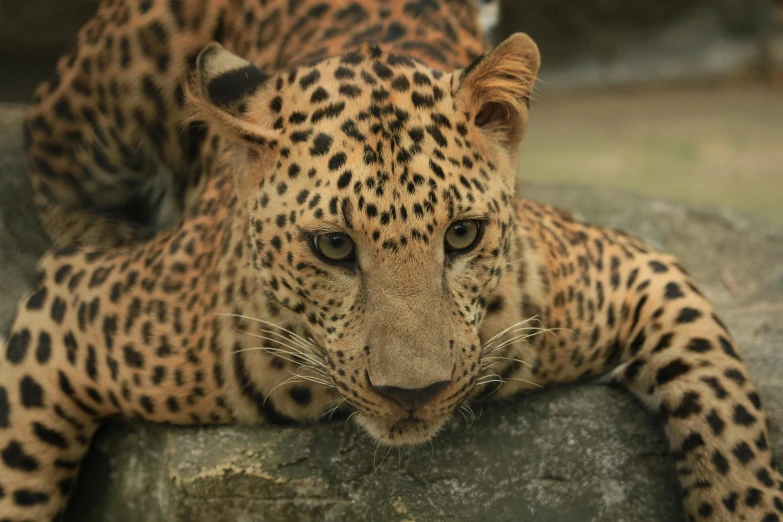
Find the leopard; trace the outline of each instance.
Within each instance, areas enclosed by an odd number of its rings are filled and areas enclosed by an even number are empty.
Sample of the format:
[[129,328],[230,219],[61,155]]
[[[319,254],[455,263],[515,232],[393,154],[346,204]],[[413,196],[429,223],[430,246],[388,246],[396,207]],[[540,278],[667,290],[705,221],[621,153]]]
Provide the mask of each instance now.
[[36,207],[54,245],[39,263],[39,278],[19,303],[0,356],[0,519],[17,522],[60,520],[96,430],[110,418],[189,426],[247,423],[312,423],[338,408],[380,444],[392,447],[426,444],[450,421],[459,407],[483,400],[513,398],[562,384],[601,380],[627,389],[646,410],[660,418],[683,492],[685,520],[779,521],[783,513],[783,478],[774,466],[766,415],[736,343],[709,300],[678,260],[624,231],[583,222],[568,212],[519,195],[517,166],[540,65],[540,51],[530,37],[519,32],[490,47],[479,24],[476,4],[467,0],[105,0],[79,33],[75,47],[58,61],[55,78],[37,89],[25,123],[25,142]]

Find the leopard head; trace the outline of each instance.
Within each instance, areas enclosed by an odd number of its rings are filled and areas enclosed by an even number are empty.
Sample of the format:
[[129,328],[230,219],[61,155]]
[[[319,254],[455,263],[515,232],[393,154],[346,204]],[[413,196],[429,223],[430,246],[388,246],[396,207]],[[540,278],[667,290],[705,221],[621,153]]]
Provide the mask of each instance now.
[[526,125],[528,103],[539,64],[538,50],[528,36],[517,33],[464,69],[446,73],[372,46],[281,74],[269,75],[214,43],[200,53],[191,97],[200,117],[218,128],[227,143],[238,197],[246,213],[249,260],[267,299],[295,314],[322,348],[329,378],[350,404],[362,413],[358,420],[372,436],[391,445],[428,441],[472,390],[482,369],[479,331],[491,297],[505,271],[515,229],[514,196],[517,150]]

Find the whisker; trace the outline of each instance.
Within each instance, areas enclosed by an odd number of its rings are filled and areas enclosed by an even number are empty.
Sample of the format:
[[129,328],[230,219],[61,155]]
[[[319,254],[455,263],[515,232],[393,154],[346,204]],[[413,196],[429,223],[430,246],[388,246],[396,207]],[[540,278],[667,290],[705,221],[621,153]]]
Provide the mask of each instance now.
[[281,334],[280,332],[267,328],[263,328],[259,327],[259,332],[267,332],[287,340],[293,342],[300,347],[304,349],[311,349],[310,343],[305,342],[303,339],[294,337],[292,332],[287,330],[283,329],[284,333]]
[[487,355],[491,354],[501,349],[506,346],[515,342],[527,339],[542,334],[551,330],[541,330],[537,332],[532,334],[521,334],[505,341],[488,352],[487,351]]
[[338,398],[328,402],[326,405],[327,407],[335,404],[336,403],[344,401],[349,399],[349,397],[345,396],[347,397],[338,397]]
[[472,426],[475,420],[475,416],[470,408],[470,407],[465,404],[464,404],[459,407],[460,412],[467,412],[470,416],[470,420],[469,422],[466,418],[466,429],[470,429]]
[[339,408],[344,402],[348,400],[348,397],[346,397],[341,400],[330,410],[322,415],[322,417],[328,414],[330,416],[326,419],[330,421],[333,415]]
[[382,466],[388,456],[391,452],[393,448],[393,446],[389,446],[389,449],[381,461],[376,468],[375,467],[374,474]]
[[321,374],[328,377],[328,373],[325,368],[318,367],[308,364],[296,361],[296,359],[291,360],[286,358],[279,354],[291,355],[292,357],[296,357],[296,355],[281,349],[269,347],[261,346],[263,347],[256,347],[256,349],[261,349],[277,357],[287,360],[300,367],[306,368],[313,371]]
[[314,378],[305,376],[299,376],[303,379],[308,382],[314,383],[327,388],[334,388],[334,386],[324,381],[318,380]]
[[313,363],[317,364],[321,366],[326,367],[326,365],[321,361],[315,358],[314,356],[304,352],[289,344],[283,342],[277,339],[274,339],[257,334],[249,332],[239,329],[236,330],[240,332],[251,336],[255,338],[262,339],[271,342],[273,342],[290,349],[296,352],[291,355],[297,355],[308,360]]
[[[483,399],[485,400],[497,393],[505,382],[501,380],[498,386],[486,395],[483,395]],[[491,382],[496,382],[494,381],[488,381],[481,384],[488,384]]]
[[498,364],[499,364],[499,361],[494,361],[496,362],[489,362],[482,366],[480,370],[480,374],[481,373],[489,369]]
[[512,380],[526,383],[531,384],[535,386],[540,388],[544,388],[545,386],[535,383],[531,381],[519,378],[507,377],[505,378],[508,380]]
[[462,415],[465,421],[465,426],[467,430],[468,428],[468,419],[460,406],[457,411]]
[[510,330],[521,325],[525,324],[534,319],[538,318],[538,315],[536,315],[524,320],[516,323],[503,330],[494,336],[489,340],[485,343],[485,347],[491,343],[498,338],[506,334]]
[[[236,330],[239,332],[260,339],[277,344],[286,348],[290,350],[289,354],[298,356],[302,358],[308,358],[308,354],[302,351],[298,348],[287,343],[281,341],[277,339],[273,339],[260,335],[240,330]],[[318,364],[323,364],[310,356],[311,361]]]
[[520,359],[516,358],[512,358],[496,356],[491,356],[493,357],[485,357],[482,359],[487,360],[495,360],[493,359],[501,360],[505,360],[509,361],[518,362],[527,366],[531,368],[533,368],[534,367],[530,364]]
[[496,382],[502,384],[506,381],[501,378],[492,378],[490,379],[483,379],[476,381],[475,386],[478,386],[487,384],[491,382]]
[[355,423],[357,432],[361,431],[360,430],[360,426],[359,421],[361,417],[362,414],[366,413],[367,410],[364,410],[364,409],[360,411],[356,418]]
[[[292,363],[298,367],[306,368],[314,371],[318,370],[317,368],[301,364],[295,360],[279,354],[274,353],[275,356]],[[253,347],[240,350],[231,353],[237,353],[249,351],[256,351],[273,352],[276,350],[273,348],[260,346],[258,347]],[[281,353],[286,353],[285,351]]]
[[474,424],[476,419],[475,416],[474,412],[473,412],[471,407],[467,404],[463,405],[463,406],[470,414],[472,419],[470,427]]
[[[277,328],[289,334],[301,342],[307,344],[306,340],[294,332],[276,324],[264,320],[243,315],[239,314],[215,314],[220,316],[233,317],[240,318],[261,323],[270,326]],[[321,350],[326,351],[316,343],[310,338],[312,342],[312,346]]]
[[304,372],[310,371],[314,372],[318,370],[315,368],[304,366],[299,366],[296,373],[292,372],[290,368],[287,369],[288,373],[292,375],[316,381],[330,387],[334,387],[329,381],[327,376],[324,380],[319,376],[306,375]]
[[490,382],[497,382],[501,383],[501,384],[505,382],[503,378],[499,375],[495,374],[491,374],[480,378],[476,381],[475,385],[482,385],[486,384]]
[[493,383],[497,383],[502,384],[505,382],[504,380],[494,379],[484,381],[475,383],[475,386],[479,386],[488,384]]
[[293,377],[289,379],[280,383],[267,393],[264,399],[263,405],[265,406],[268,400],[274,392],[275,391],[280,387],[286,384],[291,383],[302,383],[305,381],[295,381],[296,377]]
[[289,341],[293,342],[296,346],[300,348],[306,352],[311,352],[314,345],[307,343],[305,343],[297,339],[292,338],[290,335],[281,334],[272,330],[265,328],[259,328],[259,331],[263,333],[268,333],[272,335],[275,335]]
[[307,381],[329,388],[335,388],[332,384],[328,382],[314,377],[301,374],[295,374],[291,373],[296,377],[304,379]]
[[303,338],[294,332],[283,327],[279,325],[265,320],[239,314],[216,314],[229,317],[233,317],[240,318],[261,323],[270,326],[277,328],[289,334],[295,338],[303,342],[307,342]]
[[[231,354],[253,351],[263,351],[282,358],[276,354],[282,354],[289,355],[293,357],[300,357],[299,353],[262,345],[263,346],[255,346],[241,349],[231,352]],[[308,364],[308,361],[297,361],[294,359],[286,359],[298,366],[306,366],[314,369],[317,367]]]
[[358,415],[360,415],[363,410],[356,410],[349,415],[345,422],[345,429],[349,428],[348,427],[348,424],[355,415],[357,415],[357,423],[358,421]]
[[[519,332],[527,332],[532,331],[536,333],[528,334],[532,336],[534,335],[538,335],[545,332],[546,329],[535,327],[520,327],[509,332],[505,335],[515,334]],[[482,348],[482,352],[486,351],[491,348],[493,343],[494,344],[502,340],[503,339],[499,339],[491,343],[486,345]],[[529,335],[527,334],[519,334],[522,335]],[[508,342],[508,339],[504,340]]]
[[524,340],[537,335],[540,335],[540,331],[532,334],[520,334],[511,338],[496,346],[487,352],[487,355],[491,354],[507,346],[516,342]]

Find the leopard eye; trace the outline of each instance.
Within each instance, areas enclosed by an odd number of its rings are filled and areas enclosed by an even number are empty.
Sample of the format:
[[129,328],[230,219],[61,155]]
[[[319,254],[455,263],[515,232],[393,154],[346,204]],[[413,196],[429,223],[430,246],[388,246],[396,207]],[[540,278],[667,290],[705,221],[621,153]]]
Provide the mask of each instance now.
[[324,233],[322,234],[316,234],[313,238],[313,246],[316,252],[327,262],[342,263],[353,261],[355,258],[355,247],[353,242],[347,234],[341,233]]
[[463,253],[475,247],[480,237],[481,227],[481,222],[477,220],[463,220],[453,223],[448,229],[445,236],[445,248],[448,253]]

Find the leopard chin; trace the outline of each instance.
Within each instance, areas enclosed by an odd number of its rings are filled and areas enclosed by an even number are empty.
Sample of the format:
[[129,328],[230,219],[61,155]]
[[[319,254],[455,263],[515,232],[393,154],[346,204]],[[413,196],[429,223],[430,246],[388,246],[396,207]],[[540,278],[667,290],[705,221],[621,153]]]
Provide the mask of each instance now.
[[413,416],[399,418],[384,416],[373,416],[365,414],[357,418],[357,423],[366,430],[373,439],[388,446],[413,446],[426,443],[433,439],[440,431],[448,420],[450,416],[443,416],[436,418],[429,418],[425,419]]

